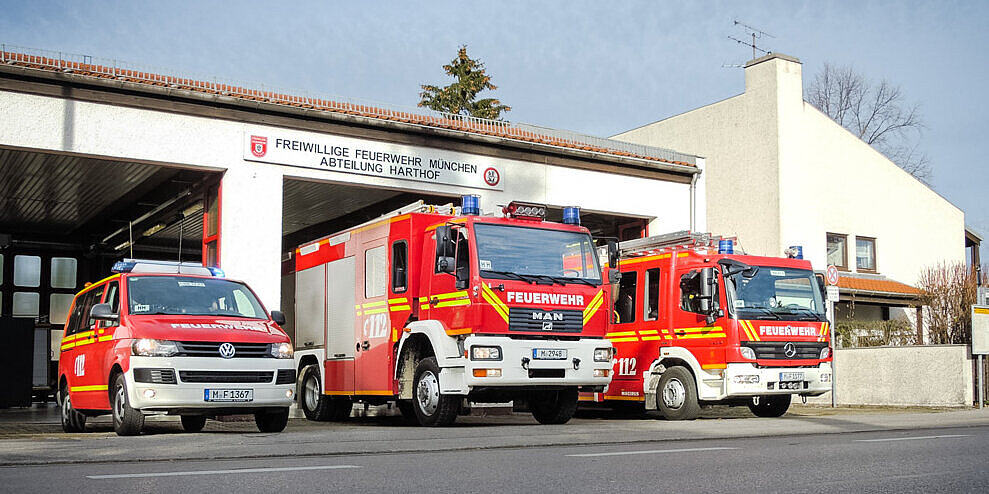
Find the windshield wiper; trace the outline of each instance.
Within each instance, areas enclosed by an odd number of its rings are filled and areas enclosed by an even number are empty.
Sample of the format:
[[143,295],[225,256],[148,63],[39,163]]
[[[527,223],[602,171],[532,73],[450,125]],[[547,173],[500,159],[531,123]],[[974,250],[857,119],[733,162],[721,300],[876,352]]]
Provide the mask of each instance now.
[[823,321],[825,316],[825,315],[811,309],[802,307],[782,307],[783,311],[775,311],[775,313],[780,314],[805,314],[811,316],[813,321]]
[[598,285],[586,279],[577,277],[577,278],[564,277],[556,276],[552,279],[557,280],[564,285],[567,283],[575,282],[585,284],[589,286],[596,286]]
[[747,306],[738,309],[741,310],[747,310],[751,309],[758,310],[767,315],[771,316],[777,320],[781,320],[781,317],[777,313],[773,311],[769,308],[764,306]]
[[482,273],[489,273],[503,276],[509,279],[513,279],[530,283],[535,283],[539,280],[533,276],[529,275],[524,275],[509,271],[482,270]]

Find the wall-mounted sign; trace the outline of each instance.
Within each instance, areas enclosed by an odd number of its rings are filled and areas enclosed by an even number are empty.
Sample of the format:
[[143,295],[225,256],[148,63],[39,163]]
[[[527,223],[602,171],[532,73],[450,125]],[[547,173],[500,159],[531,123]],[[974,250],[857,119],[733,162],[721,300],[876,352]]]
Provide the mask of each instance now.
[[353,174],[493,190],[504,190],[503,171],[493,158],[450,151],[334,136],[279,130],[249,130],[244,133],[243,156],[244,160],[318,169],[348,174]]
[[983,305],[972,305],[972,354],[977,355],[985,355],[989,354],[989,306]]

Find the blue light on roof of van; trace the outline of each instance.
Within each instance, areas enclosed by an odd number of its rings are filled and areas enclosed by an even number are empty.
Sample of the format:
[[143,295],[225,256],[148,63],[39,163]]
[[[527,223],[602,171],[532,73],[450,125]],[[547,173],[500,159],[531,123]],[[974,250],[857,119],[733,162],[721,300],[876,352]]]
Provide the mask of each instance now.
[[563,207],[563,223],[571,225],[580,225],[580,211],[579,207],[573,206]]
[[128,273],[133,269],[136,264],[136,262],[132,260],[128,261],[119,261],[114,264],[111,271],[117,273]]
[[208,267],[209,271],[216,277],[221,277],[221,278],[225,277],[225,274],[223,270],[217,267]]

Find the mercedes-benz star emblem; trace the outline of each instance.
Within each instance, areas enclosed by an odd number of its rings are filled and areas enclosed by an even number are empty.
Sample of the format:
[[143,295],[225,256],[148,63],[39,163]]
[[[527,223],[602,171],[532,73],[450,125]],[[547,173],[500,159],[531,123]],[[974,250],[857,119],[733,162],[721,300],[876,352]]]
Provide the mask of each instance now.
[[793,358],[797,352],[795,344],[791,342],[787,342],[783,347],[785,356],[788,358]]
[[219,353],[221,357],[229,359],[234,357],[236,350],[233,344],[229,343],[222,343],[219,347]]

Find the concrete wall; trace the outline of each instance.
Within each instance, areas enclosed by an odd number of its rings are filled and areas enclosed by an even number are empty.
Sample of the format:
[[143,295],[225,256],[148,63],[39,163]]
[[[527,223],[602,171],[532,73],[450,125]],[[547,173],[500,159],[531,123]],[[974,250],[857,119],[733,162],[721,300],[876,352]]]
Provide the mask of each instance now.
[[[938,345],[932,346],[874,347],[846,349],[838,349],[835,354],[836,400],[837,405],[947,406],[971,406],[974,402],[974,361],[967,345]],[[830,404],[832,396],[828,393],[819,397],[809,399],[807,403]]]
[[848,234],[847,257],[850,269],[855,272],[855,236],[876,238],[876,267],[879,274],[907,284],[915,284],[922,269],[942,261],[965,261],[963,212],[802,99],[802,66],[796,58],[775,54],[749,62],[745,69],[745,93],[617,135],[616,139],[657,146],[669,147],[706,158],[708,227],[715,233],[739,236],[741,247],[749,253],[779,257],[789,245],[803,245],[804,255],[818,270],[826,267],[826,233]]

